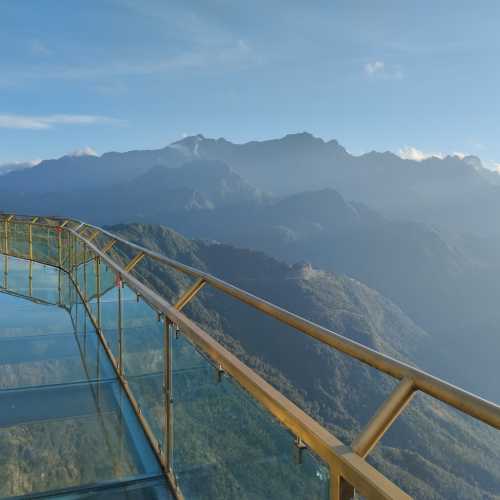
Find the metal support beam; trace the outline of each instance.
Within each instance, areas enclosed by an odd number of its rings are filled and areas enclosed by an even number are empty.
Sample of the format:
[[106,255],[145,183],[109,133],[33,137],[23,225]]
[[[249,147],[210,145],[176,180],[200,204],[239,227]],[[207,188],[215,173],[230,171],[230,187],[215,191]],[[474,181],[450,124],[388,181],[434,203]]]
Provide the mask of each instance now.
[[171,341],[171,322],[165,317],[164,324],[163,344],[164,358],[164,373],[163,388],[165,408],[164,419],[163,453],[164,463],[166,470],[172,471],[173,430],[172,413],[172,364]]
[[100,330],[101,328],[101,297],[100,270],[101,264],[99,256],[95,256],[95,265],[94,270],[95,268],[96,299],[96,303],[97,309],[96,314],[97,318],[97,324]]
[[131,272],[141,260],[145,257],[145,253],[141,251],[133,257],[125,267],[124,270],[126,272]]
[[119,373],[122,377],[124,375],[123,358],[123,314],[122,293],[122,289],[121,278],[117,274],[117,278],[118,300],[118,324],[119,346],[118,363],[118,367]]
[[107,253],[113,247],[117,241],[118,240],[111,240],[103,247],[102,251],[103,253]]
[[200,278],[187,290],[183,293],[174,306],[179,311],[183,309],[195,296],[198,292],[206,283],[205,278]]
[[93,241],[100,233],[100,231],[99,230],[95,230],[87,239],[89,241]]
[[354,452],[363,458],[365,458],[378,442],[411,400],[416,390],[414,383],[410,378],[405,378],[400,382],[371,419],[361,433],[355,439],[352,446]]
[[29,252],[29,258],[31,262],[33,259],[33,243],[32,230],[32,226],[31,223],[28,227],[28,234]]

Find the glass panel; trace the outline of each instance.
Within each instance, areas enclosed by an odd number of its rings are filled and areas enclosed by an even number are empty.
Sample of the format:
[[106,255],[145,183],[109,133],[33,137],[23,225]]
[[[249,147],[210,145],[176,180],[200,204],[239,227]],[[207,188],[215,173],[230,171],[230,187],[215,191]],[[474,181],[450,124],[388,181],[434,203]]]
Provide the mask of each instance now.
[[173,500],[174,498],[165,479],[153,479],[151,480],[143,480],[111,486],[95,488],[90,488],[83,491],[76,491],[72,493],[63,493],[56,495],[45,496],[46,499],[71,500],[144,500]]
[[73,332],[73,327],[71,319],[66,310],[56,306],[36,304],[31,301],[8,295],[0,292],[0,338],[7,337],[40,335],[69,333]]
[[97,264],[92,254],[87,251],[84,253],[86,261],[84,267],[84,278],[83,276],[84,283],[85,297],[88,302],[89,309],[96,323],[98,322],[98,305],[99,307],[97,296]]
[[100,319],[101,323],[100,328],[118,364],[119,358],[120,336],[119,332],[120,324],[120,311],[119,302],[121,298],[122,288],[115,286],[100,297]]
[[31,297],[55,304],[59,304],[60,300],[59,288],[62,287],[62,272],[55,268],[34,262],[33,262],[31,266],[32,279],[31,284]]
[[122,290],[123,294],[123,343],[124,369],[127,377],[155,373],[161,373],[163,369],[163,321],[159,321],[158,313],[148,305],[142,298],[138,297],[129,287],[125,286]]
[[29,296],[29,269],[30,265],[29,261],[16,258],[8,258],[8,268],[6,284],[6,288],[11,291],[22,295]]
[[23,337],[0,338],[0,389],[14,388],[85,381],[88,380],[114,378],[114,372],[101,344],[95,334],[77,335],[71,334],[63,334]]
[[144,301],[135,294],[129,287],[125,286],[122,290],[123,294],[123,356],[124,372],[133,393],[144,415],[160,443],[162,443],[164,423],[164,401],[163,384],[164,356],[163,347],[164,325],[163,320],[159,320],[158,314]]
[[9,254],[27,258],[29,255],[28,228],[27,224],[18,223],[12,222],[8,222],[8,231],[9,235],[8,240],[8,246]]
[[[329,499],[329,470],[305,449],[301,454],[301,461],[297,460],[298,450],[293,436],[236,383],[225,375],[219,377],[216,368],[182,337],[173,340],[173,384],[174,470],[185,498],[210,499],[261,498],[281,500],[286,499]],[[182,351],[182,362],[177,364],[177,355]]]
[[155,457],[129,404],[118,383],[117,382],[74,384],[43,388],[9,391],[0,391],[0,407],[11,409],[0,414],[0,496],[9,496],[33,493],[118,479],[125,479],[160,473],[160,469]]
[[31,226],[32,238],[32,251],[33,259],[41,262],[52,263],[52,253],[50,248],[49,239],[49,233],[51,229],[41,226],[33,225]]

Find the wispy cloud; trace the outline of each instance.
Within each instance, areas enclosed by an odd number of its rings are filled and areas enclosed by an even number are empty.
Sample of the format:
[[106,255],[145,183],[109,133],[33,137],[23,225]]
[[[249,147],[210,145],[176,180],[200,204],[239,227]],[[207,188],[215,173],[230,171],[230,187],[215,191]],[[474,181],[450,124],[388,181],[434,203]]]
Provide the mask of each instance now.
[[86,147],[72,151],[67,155],[70,156],[77,157],[84,156],[98,156],[97,152],[91,147],[90,146],[86,146]]
[[405,159],[417,161],[422,161],[431,158],[445,159],[448,156],[456,157],[462,160],[470,155],[464,152],[456,151],[452,153],[434,152],[426,152],[416,148],[412,146],[406,146],[403,148],[399,149],[398,154],[402,159]]
[[375,74],[384,72],[385,68],[385,63],[381,61],[376,61],[374,62],[370,62],[366,64],[365,65],[364,70],[365,68],[365,73],[371,76],[371,75],[375,75]]
[[124,125],[123,121],[111,117],[96,115],[80,115],[58,114],[42,116],[35,116],[12,114],[0,114],[0,128],[15,129],[38,130],[43,130],[50,129],[56,126],[65,125],[93,125],[97,124],[120,125]]
[[2,163],[0,163],[0,175],[4,175],[8,173],[16,170],[20,170],[33,167],[39,164],[42,160],[36,159],[38,160],[21,161],[17,161]]
[[52,55],[52,50],[51,50],[41,41],[37,39],[36,40],[32,40],[29,44],[29,48],[32,54],[36,56],[40,56],[44,57]]
[[414,147],[409,146],[405,146],[405,147],[399,150],[398,154],[401,158],[411,160],[418,161],[422,161],[429,158],[434,157],[442,159],[446,156],[439,152],[425,152]]
[[484,167],[497,173],[500,174],[500,162],[493,160],[484,160],[483,163]]
[[377,60],[377,61],[368,62],[364,66],[364,71],[365,75],[371,78],[396,79],[402,79],[404,75],[400,68],[394,67],[388,68],[384,61]]
[[111,61],[105,64],[73,65],[58,65],[43,63],[24,69],[7,70],[0,74],[0,86],[13,87],[24,82],[43,80],[98,80],[120,77],[154,75],[179,70],[213,70],[244,69],[261,63],[262,59],[247,41],[239,39],[223,46],[213,47],[204,47],[183,52],[167,57],[138,61],[127,61],[121,60]]

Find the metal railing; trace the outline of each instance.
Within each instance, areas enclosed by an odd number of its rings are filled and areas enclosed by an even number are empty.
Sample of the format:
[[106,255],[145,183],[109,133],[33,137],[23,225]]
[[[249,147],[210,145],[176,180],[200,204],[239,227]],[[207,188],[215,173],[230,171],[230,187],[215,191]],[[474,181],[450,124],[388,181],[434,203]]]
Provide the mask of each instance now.
[[[235,380],[297,437],[297,442],[306,446],[327,463],[330,469],[330,498],[336,500],[352,498],[355,491],[367,498],[409,498],[406,494],[364,460],[409,403],[416,392],[421,391],[495,428],[500,430],[500,407],[416,368],[376,351],[316,324],[232,285],[216,277],[133,243],[99,227],[76,220],[57,217],[39,218],[2,214],[0,220],[4,227],[1,251],[9,255],[9,224],[20,224],[45,226],[58,235],[52,240],[58,244],[56,262],[48,263],[65,269],[62,246],[67,245],[67,250],[74,247],[74,241],[81,242],[91,258],[110,267],[113,271],[165,319],[167,324],[177,325],[191,342],[227,374]],[[356,437],[350,448],[346,446],[223,347],[195,323],[185,316],[181,311],[204,285],[208,285],[309,336],[400,381],[365,427]],[[146,257],[197,279],[173,306],[130,273]],[[108,253],[118,242],[136,253],[124,266],[117,262]],[[155,447],[170,480],[175,483],[168,452]],[[34,258],[29,235],[27,252],[28,258]],[[119,366],[109,349],[107,350],[119,373]],[[74,256],[69,255],[65,260],[76,263]],[[165,386],[167,390],[170,383],[166,375]],[[95,330],[100,331],[99,319]],[[142,424],[148,429],[148,422]],[[101,337],[106,347],[106,339]],[[31,235],[31,228],[26,234]],[[122,381],[127,388],[126,380]]]

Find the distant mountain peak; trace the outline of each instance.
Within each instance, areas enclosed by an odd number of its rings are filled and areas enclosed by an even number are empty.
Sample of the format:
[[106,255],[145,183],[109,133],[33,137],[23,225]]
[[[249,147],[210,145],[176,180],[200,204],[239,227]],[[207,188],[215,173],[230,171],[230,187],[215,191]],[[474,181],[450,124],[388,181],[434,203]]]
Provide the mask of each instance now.
[[194,156],[199,156],[199,152],[198,149],[201,142],[206,140],[203,134],[200,133],[195,135],[191,136],[184,137],[184,138],[171,144],[170,147],[172,147]]
[[462,160],[466,163],[471,166],[476,170],[481,171],[484,167],[484,166],[480,158],[474,155],[463,156]]
[[288,134],[283,137],[283,140],[288,140],[292,141],[296,140],[305,141],[316,142],[320,142],[324,143],[324,139],[316,137],[312,134],[306,131],[302,131],[304,132],[292,133]]

